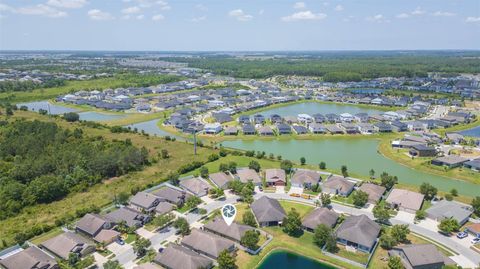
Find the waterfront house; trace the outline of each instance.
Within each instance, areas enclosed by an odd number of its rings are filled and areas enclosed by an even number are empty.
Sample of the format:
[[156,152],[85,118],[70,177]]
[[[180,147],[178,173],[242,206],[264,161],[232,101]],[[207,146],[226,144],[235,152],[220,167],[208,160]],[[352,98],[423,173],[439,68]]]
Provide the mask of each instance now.
[[241,124],[250,124],[250,116],[246,115],[240,115],[238,118],[238,122]]
[[315,134],[323,134],[327,132],[327,130],[324,125],[317,123],[314,123],[310,124],[308,128],[309,128],[310,132],[314,133]]
[[354,117],[355,121],[359,122],[360,123],[364,123],[368,122],[369,118],[368,114],[366,113],[356,113]]
[[321,114],[317,114],[319,113],[315,114],[312,115],[314,122],[318,124],[319,123],[324,123],[325,121],[325,117]]
[[414,213],[421,208],[424,200],[424,195],[419,193],[407,190],[399,189],[393,189],[387,197],[386,202],[391,208],[397,209],[411,213]]
[[352,182],[342,177],[334,175],[330,175],[322,185],[322,190],[323,192],[335,195],[348,196],[353,190],[354,189],[355,183]]
[[202,179],[197,177],[190,177],[192,178],[188,178],[180,180],[180,186],[184,189],[188,191],[196,196],[201,197],[207,195],[209,190],[211,187],[206,181]]
[[181,244],[186,247],[197,252],[213,259],[217,259],[220,253],[225,250],[232,252],[235,248],[235,243],[232,241],[209,232],[204,231],[197,229],[192,229],[191,233],[182,239]]
[[274,124],[276,123],[280,123],[284,120],[283,119],[280,115],[276,114],[271,114],[269,118],[270,118],[270,122]]
[[223,123],[232,121],[233,119],[228,113],[224,113],[220,112],[221,113],[212,113],[213,118],[214,118],[217,123]]
[[254,126],[250,124],[246,124],[242,126],[242,131],[244,135],[255,135],[256,131]]
[[265,123],[265,118],[264,116],[260,114],[256,114],[255,116],[254,114],[253,120],[255,124],[261,124]]
[[388,132],[392,132],[392,126],[389,124],[382,122],[378,122],[374,124],[374,130],[377,132],[384,133]]
[[273,136],[274,134],[274,133],[271,127],[267,126],[262,126],[258,129],[258,133],[262,136]]
[[112,228],[112,227],[111,223],[107,221],[107,220],[100,216],[95,214],[88,213],[82,217],[76,224],[75,229],[78,232],[82,233],[91,237],[95,237],[102,229],[108,229]]
[[336,114],[330,113],[325,115],[326,120],[331,123],[339,123],[340,121],[340,116]]
[[300,125],[293,125],[292,127],[296,134],[300,135],[302,134],[306,134],[308,133],[308,129],[304,126]]
[[302,222],[302,228],[310,232],[314,232],[315,229],[318,225],[323,224],[329,227],[333,228],[336,224],[338,220],[339,216],[339,214],[334,211],[329,209],[325,207],[319,207],[321,208],[317,208],[311,212],[306,216],[305,217]]
[[33,245],[21,251],[0,260],[0,264],[3,268],[8,269],[56,269],[60,268],[57,263],[54,257],[44,252],[36,246]]
[[359,132],[361,132],[363,134],[370,134],[374,133],[374,128],[373,124],[367,123],[359,123],[357,124]]
[[168,186],[164,186],[159,189],[152,192],[152,194],[158,197],[163,201],[166,201],[175,205],[178,207],[184,206],[183,205],[188,198],[192,196],[192,195],[183,190],[176,188]]
[[340,244],[356,248],[358,250],[363,252],[370,253],[373,249],[376,243],[379,234],[381,229],[380,225],[375,222],[369,218],[365,215],[360,215],[356,216],[350,216],[346,218],[336,231],[337,241]]
[[263,185],[262,184],[262,180],[259,175],[255,170],[247,168],[240,168],[242,169],[237,169],[237,173],[236,177],[243,183],[247,183],[250,181],[252,181],[254,185],[259,186]]
[[318,184],[320,182],[321,178],[320,174],[316,171],[304,169],[297,169],[291,179],[291,186],[293,187],[306,188],[310,188],[314,185]]
[[298,121],[297,117],[291,116],[285,116],[284,118],[284,122],[289,123],[287,124],[291,124],[298,123]]
[[358,126],[355,124],[348,122],[342,122],[340,125],[340,126],[346,134],[354,134],[359,132]]
[[153,211],[160,201],[160,198],[156,196],[146,192],[138,192],[131,198],[130,202],[130,206],[138,211],[142,211],[151,212]]
[[228,225],[223,218],[217,217],[211,221],[203,226],[204,230],[218,235],[233,241],[240,243],[242,236],[248,231],[254,230],[254,228],[250,226],[245,225],[234,222]]
[[314,121],[313,117],[307,114],[298,114],[297,118],[298,120],[298,122],[305,124],[312,123]]
[[372,204],[376,204],[382,197],[386,190],[386,188],[382,186],[376,184],[370,183],[364,183],[359,187],[359,191],[360,190],[367,193],[368,195],[368,202]]
[[40,244],[40,247],[46,251],[64,260],[68,260],[70,254],[75,254],[80,257],[84,257],[89,254],[95,251],[95,246],[92,241],[88,240],[82,236],[78,234],[71,232],[65,232],[46,241]]
[[266,184],[269,186],[285,186],[286,184],[286,174],[284,170],[282,169],[266,169],[265,172],[265,176]]
[[465,224],[469,219],[473,211],[471,207],[454,201],[441,200],[441,201],[431,204],[433,205],[426,210],[427,217],[439,222],[445,219],[452,218],[456,220],[461,225]]
[[204,130],[205,134],[217,134],[221,132],[223,128],[221,124],[217,122],[215,123],[208,123],[204,125]]
[[335,125],[327,125],[326,128],[331,134],[342,134],[345,132],[342,129]]
[[433,157],[437,155],[437,152],[435,148],[424,145],[418,144],[420,145],[413,145],[409,151],[409,153],[411,156],[420,157]]
[[154,262],[158,264],[164,268],[179,269],[195,269],[202,268],[209,269],[213,267],[213,262],[212,260],[201,255],[196,252],[189,249],[185,247],[178,245],[174,243],[170,243],[168,247],[164,249],[155,256]]
[[236,135],[238,134],[238,130],[237,127],[232,126],[230,127],[226,127],[224,131],[224,134],[227,135]]
[[404,123],[399,121],[394,121],[392,122],[391,123],[391,127],[393,131],[398,132],[403,132],[408,130],[408,128],[407,124]]
[[227,189],[228,187],[229,182],[234,180],[234,178],[229,174],[222,172],[218,172],[209,175],[209,179],[219,188],[223,189]]
[[287,134],[291,134],[291,128],[288,124],[282,123],[277,123],[276,125],[277,131],[279,135]]
[[439,269],[444,268],[445,265],[455,265],[455,262],[438,250],[436,246],[432,244],[409,244],[395,247],[388,252],[389,256],[396,256],[400,258],[402,264],[405,268],[414,269]]
[[356,119],[349,113],[341,113],[340,116],[340,121],[345,122],[352,122]]
[[453,168],[462,166],[465,163],[469,160],[460,156],[454,155],[449,155],[441,157],[440,157],[433,160],[431,162],[432,165],[440,166],[444,166],[450,169]]
[[269,226],[275,226],[281,224],[286,215],[285,211],[278,201],[274,199],[264,196],[261,197],[261,198],[254,201],[250,206],[260,227]]
[[480,172],[480,158],[478,158],[464,163],[464,167],[468,169],[470,169],[474,171]]

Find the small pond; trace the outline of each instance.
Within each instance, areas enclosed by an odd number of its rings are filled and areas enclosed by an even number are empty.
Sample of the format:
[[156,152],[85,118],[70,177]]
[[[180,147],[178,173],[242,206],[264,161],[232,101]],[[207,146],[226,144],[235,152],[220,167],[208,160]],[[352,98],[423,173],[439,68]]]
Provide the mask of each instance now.
[[275,251],[267,256],[258,268],[261,269],[272,269],[270,268],[279,269],[335,269],[336,267],[318,262],[309,258],[292,253],[285,251]]
[[28,110],[37,112],[41,109],[46,110],[48,114],[57,115],[59,115],[70,112],[74,112],[79,111],[76,109],[67,107],[50,103],[49,101],[38,101],[34,102],[22,103],[17,104],[18,109],[22,106],[27,106]]
[[126,117],[126,115],[116,114],[110,114],[98,112],[88,111],[90,112],[85,112],[79,113],[80,119],[80,120],[91,121],[99,122],[106,121],[115,120],[120,119]]

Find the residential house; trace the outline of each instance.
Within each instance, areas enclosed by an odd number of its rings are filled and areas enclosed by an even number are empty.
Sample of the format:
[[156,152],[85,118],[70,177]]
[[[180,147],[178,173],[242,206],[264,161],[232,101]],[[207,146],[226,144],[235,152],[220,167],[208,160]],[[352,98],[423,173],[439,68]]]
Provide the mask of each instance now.
[[341,128],[343,129],[344,133],[349,134],[354,134],[359,132],[359,129],[357,125],[353,123],[347,122],[342,122],[340,125]]
[[295,133],[299,135],[303,134],[307,134],[308,132],[308,131],[307,127],[300,125],[293,125],[292,127]]
[[319,124],[320,123],[324,123],[325,121],[325,117],[321,114],[313,114],[312,116],[315,123]]
[[473,213],[473,209],[469,206],[453,201],[442,200],[435,203],[430,207],[426,210],[427,217],[440,222],[441,220],[451,218],[455,219],[461,225],[465,224],[469,219],[472,213]]
[[327,130],[324,125],[317,123],[313,123],[308,126],[308,127],[310,131],[311,132],[315,134],[323,134],[327,132]]
[[330,175],[322,185],[322,191],[326,193],[329,193],[335,195],[348,196],[353,190],[355,185],[356,184],[342,177],[334,175]]
[[470,169],[474,171],[480,172],[480,158],[478,158],[464,163],[464,167],[468,169]]
[[329,133],[334,134],[343,134],[344,132],[341,128],[335,125],[327,125],[326,128]]
[[379,224],[369,218],[365,215],[359,215],[357,216],[351,216],[347,217],[341,225],[336,230],[337,242],[344,245],[356,248],[358,250],[363,252],[370,253],[373,249],[376,243],[378,235],[379,235],[381,228]]
[[242,126],[242,131],[244,135],[255,135],[256,133],[255,127],[253,125],[249,124],[246,124]]
[[262,126],[258,129],[258,133],[262,136],[273,136],[274,134],[273,129],[272,131],[271,127],[267,126]]
[[368,122],[369,118],[368,114],[366,113],[358,113],[354,115],[355,122],[356,121],[360,123],[364,123]]
[[265,176],[266,184],[269,186],[285,186],[286,184],[286,174],[284,170],[282,169],[266,169],[265,172]]
[[359,187],[359,191],[360,190],[367,193],[368,195],[368,202],[372,204],[376,204],[382,197],[386,190],[386,188],[382,186],[376,184],[370,183],[364,183]]
[[291,186],[295,187],[304,188],[310,188],[314,185],[319,184],[321,178],[320,174],[316,171],[303,169],[297,169],[291,179]]
[[286,134],[291,134],[291,129],[290,125],[283,123],[277,123],[276,125],[277,131],[279,135]]
[[95,245],[90,241],[78,234],[71,232],[66,232],[47,240],[40,245],[41,248],[58,257],[65,260],[68,260],[70,254],[76,254],[80,257],[84,257],[89,254],[95,251]]
[[363,134],[371,134],[375,132],[373,124],[367,123],[359,123],[357,124],[359,132]]
[[465,227],[465,231],[469,232],[471,234],[476,237],[480,238],[480,223],[473,223],[471,224],[470,224]]
[[435,148],[433,147],[423,145],[419,144],[420,145],[413,145],[409,151],[409,153],[411,156],[420,157],[433,157],[437,155],[437,152]]
[[230,127],[226,127],[224,131],[224,135],[236,135],[238,134],[238,130],[237,127],[232,126]]
[[250,116],[246,115],[240,115],[238,119],[238,122],[241,124],[250,124]]
[[155,209],[155,213],[158,215],[162,215],[171,212],[175,207],[176,206],[170,203],[165,201],[161,201],[156,207]]
[[252,181],[254,185],[259,186],[263,185],[262,184],[262,180],[260,176],[255,170],[247,168],[243,168],[241,169],[237,169],[237,173],[236,177],[243,183],[247,183],[250,181]]
[[286,212],[277,200],[264,196],[254,201],[250,206],[260,227],[267,226],[275,226],[281,224],[283,220],[286,216]]
[[297,118],[299,122],[305,124],[312,123],[314,120],[315,119],[311,116],[307,114],[298,114]]
[[321,208],[317,208],[311,212],[306,216],[305,217],[302,222],[302,228],[310,232],[314,232],[315,229],[318,225],[323,224],[329,227],[333,228],[336,224],[338,220],[339,216],[339,214],[334,211],[324,207],[319,207]]
[[228,225],[223,218],[218,217],[203,226],[204,230],[218,235],[233,241],[240,243],[241,239],[247,231],[255,230],[250,226],[241,224],[234,222]]
[[386,202],[390,207],[411,213],[414,213],[421,208],[424,200],[424,195],[419,193],[407,190],[399,189],[393,189],[387,197]]
[[103,229],[108,229],[112,228],[112,227],[111,223],[99,215],[88,213],[82,217],[76,224],[76,228],[75,226],[76,231],[85,234],[89,236],[94,237]]
[[196,196],[201,197],[207,195],[210,188],[211,188],[210,184],[209,184],[202,179],[197,177],[190,177],[192,178],[188,178],[180,180],[180,186],[184,189],[188,191]]
[[265,118],[264,116],[260,114],[256,114],[255,116],[254,114],[253,120],[255,124],[261,124],[265,123]]
[[191,194],[186,192],[186,191],[168,186],[164,186],[166,187],[161,187],[161,188],[152,192],[152,194],[160,198],[161,200],[166,201],[175,205],[178,207],[182,207],[188,198],[192,196]]
[[446,265],[454,265],[455,262],[438,250],[436,246],[432,244],[410,244],[394,247],[392,250],[388,251],[389,256],[398,256],[400,259],[402,264],[405,268],[412,269],[442,269]]
[[280,115],[276,114],[271,114],[269,118],[270,118],[270,122],[275,124],[276,123],[280,123],[284,120],[283,119]]
[[447,167],[451,169],[452,168],[460,167],[461,166],[469,160],[460,156],[454,155],[448,155],[446,156],[440,157],[433,160],[431,162],[432,165],[440,166],[444,166]]
[[144,214],[135,210],[131,208],[125,207],[121,207],[123,208],[116,209],[105,215],[104,218],[108,220],[109,222],[114,223],[118,225],[122,222],[124,222],[126,226],[130,227],[134,227],[138,228],[149,222],[151,218],[148,214]]
[[341,114],[340,115],[340,121],[345,122],[352,122],[356,119],[349,113],[343,113]]
[[407,124],[404,123],[399,121],[394,121],[392,122],[391,123],[391,127],[393,131],[398,132],[404,132],[408,130],[408,128]]
[[155,256],[154,262],[167,269],[196,269],[200,268],[209,269],[213,267],[213,262],[212,260],[201,255],[196,252],[189,249],[185,247],[179,245],[172,243]]
[[392,126],[389,124],[382,122],[378,122],[374,124],[374,130],[381,133],[392,132]]
[[234,180],[234,178],[228,173],[229,174],[222,172],[216,172],[218,173],[209,174],[209,179],[219,188],[223,189],[227,189],[228,187],[229,182]]
[[40,249],[35,246],[31,246],[26,249],[0,260],[0,265],[7,269],[56,269],[60,268],[57,263],[54,257],[51,256],[44,252]]
[[222,125],[220,123],[216,122],[217,123],[208,123],[204,125],[204,130],[205,134],[216,134],[220,133],[223,129]]
[[230,240],[208,232],[197,229],[192,229],[191,233],[183,238],[181,242],[182,245],[199,253],[207,256],[216,260],[222,251],[226,250],[230,252],[235,249],[235,243]]
[[151,212],[153,211],[160,201],[159,197],[156,196],[146,192],[138,192],[130,199],[130,203],[129,203],[131,207],[138,211],[142,211]]

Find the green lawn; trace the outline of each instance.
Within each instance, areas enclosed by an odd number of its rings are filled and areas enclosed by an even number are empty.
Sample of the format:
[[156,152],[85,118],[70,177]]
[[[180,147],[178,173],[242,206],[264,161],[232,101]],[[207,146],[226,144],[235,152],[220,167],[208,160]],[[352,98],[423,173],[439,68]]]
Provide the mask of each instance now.
[[313,206],[296,202],[281,200],[280,203],[281,205],[287,213],[293,208],[298,212],[301,218],[305,217],[306,215],[315,209]]
[[340,250],[336,253],[334,253],[334,254],[347,259],[363,264],[365,264],[368,262],[368,258],[369,254],[359,251],[353,252],[346,250],[345,246],[338,244],[337,245],[339,249]]

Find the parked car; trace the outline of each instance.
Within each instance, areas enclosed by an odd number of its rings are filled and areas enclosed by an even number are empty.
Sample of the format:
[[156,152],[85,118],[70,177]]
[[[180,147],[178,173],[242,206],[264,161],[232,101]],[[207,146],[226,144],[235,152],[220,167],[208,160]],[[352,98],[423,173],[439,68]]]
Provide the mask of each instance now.
[[260,186],[259,189],[260,192],[263,192],[263,187]]
[[476,244],[480,243],[480,238],[477,237],[477,238],[472,239],[471,242],[472,244]]
[[462,239],[467,237],[468,235],[468,233],[464,232],[460,232],[456,234],[457,238]]
[[126,242],[121,239],[117,239],[116,242],[120,245],[124,245],[125,243]]

